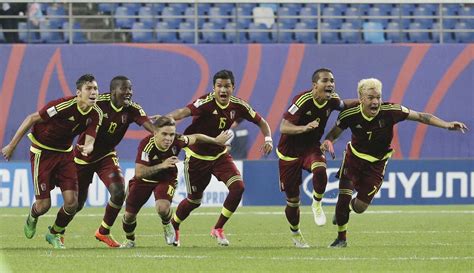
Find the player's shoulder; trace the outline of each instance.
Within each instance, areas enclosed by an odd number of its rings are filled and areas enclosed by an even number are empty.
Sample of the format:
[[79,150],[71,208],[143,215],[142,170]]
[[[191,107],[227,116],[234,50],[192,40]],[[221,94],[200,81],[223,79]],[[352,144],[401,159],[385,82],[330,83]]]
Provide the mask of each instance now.
[[151,151],[155,146],[154,140],[154,136],[151,134],[146,137],[140,142],[140,146],[142,147],[142,151],[149,153],[151,152]]
[[63,97],[52,101],[47,104],[51,105],[55,105],[56,110],[59,111],[66,109],[72,106],[77,104],[77,97],[75,96],[69,96],[67,97]]
[[197,99],[193,104],[194,107],[198,108],[202,106],[210,103],[214,101],[214,97],[212,93],[208,93],[208,94],[202,96]]
[[338,119],[342,120],[343,119],[351,117],[360,113],[361,113],[361,109],[360,104],[359,102],[351,107],[345,109],[339,113],[339,115]]
[[408,108],[407,108],[402,105],[397,103],[387,102],[383,102],[380,108],[381,111],[397,111],[408,112]]
[[296,95],[293,99],[294,103],[292,103],[298,107],[300,107],[304,104],[309,101],[312,101],[312,90],[307,90],[309,91],[304,91]]

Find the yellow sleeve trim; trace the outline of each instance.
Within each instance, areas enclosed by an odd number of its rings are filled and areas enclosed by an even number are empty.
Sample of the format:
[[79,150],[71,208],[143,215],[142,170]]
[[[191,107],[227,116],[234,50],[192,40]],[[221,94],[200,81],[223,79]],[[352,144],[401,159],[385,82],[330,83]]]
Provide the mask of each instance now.
[[215,160],[226,153],[227,153],[227,148],[222,152],[215,156],[206,156],[200,155],[196,153],[187,147],[184,147],[183,150],[185,150],[186,154],[186,157],[194,157],[201,160],[211,161]]
[[50,147],[41,143],[36,139],[32,133],[29,133],[28,136],[32,143],[38,146],[43,149],[49,150],[51,151],[62,152],[66,153],[67,152],[71,152],[73,148],[73,146],[71,146],[67,149],[66,150]]
[[371,162],[381,161],[387,159],[391,157],[394,151],[393,150],[389,152],[381,159],[379,159],[370,155],[363,153],[359,152],[354,148],[350,142],[349,141],[349,145],[353,154],[360,158],[368,161]]

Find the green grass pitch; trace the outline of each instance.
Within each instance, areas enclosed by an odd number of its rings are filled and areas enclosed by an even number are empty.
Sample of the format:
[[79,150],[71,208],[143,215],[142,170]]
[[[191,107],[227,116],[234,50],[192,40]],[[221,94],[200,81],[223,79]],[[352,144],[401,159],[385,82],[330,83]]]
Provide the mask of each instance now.
[[[40,219],[35,237],[30,240],[24,237],[22,228],[28,208],[0,208],[0,272],[199,272],[385,272],[389,271],[406,272],[474,272],[474,205],[454,206],[373,206],[363,215],[351,214],[348,235],[348,247],[344,249],[328,249],[327,246],[336,238],[336,228],[330,222],[335,207],[325,207],[329,223],[323,227],[318,227],[314,224],[310,208],[302,206],[300,227],[311,249],[297,249],[292,246],[288,225],[283,213],[284,207],[241,207],[226,226],[226,233],[231,245],[227,247],[220,247],[209,235],[210,228],[216,221],[220,208],[199,208],[181,225],[181,247],[177,248],[165,245],[160,221],[152,208],[144,208],[138,216],[137,247],[133,249],[110,249],[94,239],[94,233],[102,219],[103,208],[87,208],[79,213],[67,229],[65,250],[55,250],[43,240],[47,226],[53,223],[57,208],[51,209],[49,213]],[[124,240],[120,217],[112,229],[112,233],[119,242]]]

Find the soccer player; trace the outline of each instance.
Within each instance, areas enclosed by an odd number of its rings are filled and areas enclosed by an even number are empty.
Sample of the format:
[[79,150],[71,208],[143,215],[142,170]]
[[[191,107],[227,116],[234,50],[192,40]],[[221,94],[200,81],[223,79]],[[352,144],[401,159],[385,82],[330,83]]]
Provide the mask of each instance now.
[[[300,218],[300,186],[302,182],[302,169],[312,173],[313,193],[312,209],[315,223],[319,226],[325,225],[326,219],[321,203],[327,184],[326,159],[320,148],[320,140],[323,134],[328,118],[333,110],[341,111],[346,106],[335,92],[335,81],[332,71],[326,68],[320,68],[312,74],[312,89],[301,93],[295,96],[289,109],[284,115],[280,125],[281,137],[276,151],[279,158],[280,190],[285,192],[287,203],[285,210],[286,217],[290,225],[294,245],[299,248],[305,248],[310,247],[305,241],[299,228]],[[354,100],[346,103],[354,103]]]
[[201,134],[183,135],[177,134],[175,122],[172,118],[165,116],[160,116],[153,124],[154,133],[142,140],[138,148],[135,169],[135,176],[129,183],[127,196],[125,213],[123,219],[123,228],[126,234],[127,239],[122,245],[123,248],[131,248],[135,247],[135,229],[137,225],[136,216],[141,208],[147,201],[152,193],[155,195],[155,208],[161,219],[163,226],[165,240],[168,245],[172,245],[175,241],[175,230],[170,222],[172,215],[172,211],[170,207],[177,184],[177,169],[175,164],[179,161],[177,156],[182,148],[197,143],[206,143],[223,146],[231,136],[226,130],[215,138],[212,138]]
[[[123,138],[130,124],[135,123],[142,126],[150,132],[153,132],[152,125],[145,112],[140,105],[132,101],[132,97],[133,93],[131,80],[124,76],[115,76],[110,83],[110,93],[101,94],[98,99],[97,104],[103,112],[103,121],[99,129],[93,152],[87,156],[82,155],[78,149],[75,149],[75,160],[79,185],[78,200],[78,211],[82,209],[86,201],[90,183],[92,183],[94,173],[96,172],[107,188],[110,194],[110,199],[105,209],[105,213],[100,227],[96,230],[95,235],[96,239],[104,243],[110,247],[118,247],[121,245],[110,235],[110,230],[116,219],[125,199],[124,186],[124,178],[119,163],[117,153],[115,148]],[[84,132],[79,138],[78,143],[83,144],[86,136]]]
[[[410,110],[401,105],[382,101],[382,83],[377,79],[371,78],[361,80],[358,84],[358,96],[361,104],[343,111],[339,115],[335,125],[328,134],[321,147],[324,152],[328,151],[334,156],[333,143],[345,129],[350,128],[352,133],[352,140],[347,145],[343,162],[339,172],[339,194],[336,208],[335,223],[338,227],[338,237],[329,247],[338,248],[347,246],[346,235],[350,211],[360,214],[365,211],[382,185],[385,168],[388,160],[394,151],[390,146],[393,136],[393,127],[397,123],[407,119],[442,128],[464,132],[467,128],[465,124],[457,121],[447,122],[431,114]],[[353,190],[357,191],[356,197],[352,198]]]
[[53,226],[49,228],[45,238],[54,248],[64,248],[63,238],[61,234],[72,219],[76,211],[78,203],[77,198],[78,185],[75,165],[73,161],[72,142],[75,137],[85,131],[84,144],[78,144],[77,148],[80,153],[86,156],[93,151],[96,134],[102,119],[102,112],[96,104],[98,96],[98,87],[97,82],[93,75],[85,74],[76,81],[76,97],[67,97],[52,101],[37,112],[30,114],[22,123],[9,144],[2,149],[2,154],[7,160],[11,158],[12,154],[20,140],[32,126],[32,131],[28,136],[32,143],[30,150],[30,160],[36,200],[33,204],[24,226],[25,236],[30,239],[34,236],[39,216],[45,214],[51,206],[50,191],[57,186],[61,189],[64,202],[58,213]]
[[[231,156],[225,147],[212,144],[197,144],[184,148],[186,155],[186,159],[184,163],[185,176],[188,195],[178,206],[172,220],[173,225],[176,231],[176,240],[174,245],[179,245],[179,224],[186,219],[192,211],[200,206],[203,193],[210,181],[212,175],[225,184],[230,191],[225,199],[221,213],[215,225],[211,230],[211,235],[217,239],[218,245],[227,246],[229,242],[224,233],[223,226],[236,210],[241,200],[244,190],[244,183],[240,173],[235,165]],[[213,137],[217,136],[221,132],[229,129],[234,122],[241,118],[248,120],[258,125],[265,138],[265,142],[262,149],[265,154],[270,153],[273,148],[271,133],[268,123],[257,113],[252,109],[248,103],[232,95],[235,87],[233,73],[228,70],[221,70],[213,76],[213,92],[200,98],[183,108],[178,109],[168,114],[177,120],[193,115],[193,120],[190,126],[185,130],[185,134],[201,133]]]

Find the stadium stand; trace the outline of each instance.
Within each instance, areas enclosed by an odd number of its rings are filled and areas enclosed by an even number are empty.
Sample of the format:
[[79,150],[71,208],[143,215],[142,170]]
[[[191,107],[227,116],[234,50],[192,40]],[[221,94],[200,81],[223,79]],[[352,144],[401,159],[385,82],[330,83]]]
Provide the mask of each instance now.
[[[409,42],[418,43],[474,43],[474,9],[472,4],[458,3],[407,3],[375,3],[371,4],[341,3],[262,3],[201,3],[197,2],[181,3],[143,3],[130,1],[126,3],[104,3],[90,4],[70,3],[66,4],[48,3],[42,6],[46,14],[46,22],[41,29],[33,29],[29,25],[20,24],[20,41],[28,43],[46,42],[50,43],[69,42],[68,36],[54,29],[62,30],[65,22],[74,22],[74,39],[70,42],[105,42],[116,41],[117,34],[120,42],[141,42],[143,37],[148,42],[176,42],[189,43],[193,42],[244,43],[353,43],[382,41],[389,43]],[[371,34],[367,33],[366,28],[374,25],[365,23],[380,23],[383,29]],[[142,23],[144,28],[158,35],[149,40],[148,31],[136,28],[142,25],[135,23]],[[79,5],[85,5],[88,13],[78,15],[77,10],[85,9]],[[197,24],[195,28],[182,22]],[[257,26],[264,24],[264,29]],[[81,27],[88,31],[81,32]],[[192,31],[199,31],[196,36]]]

